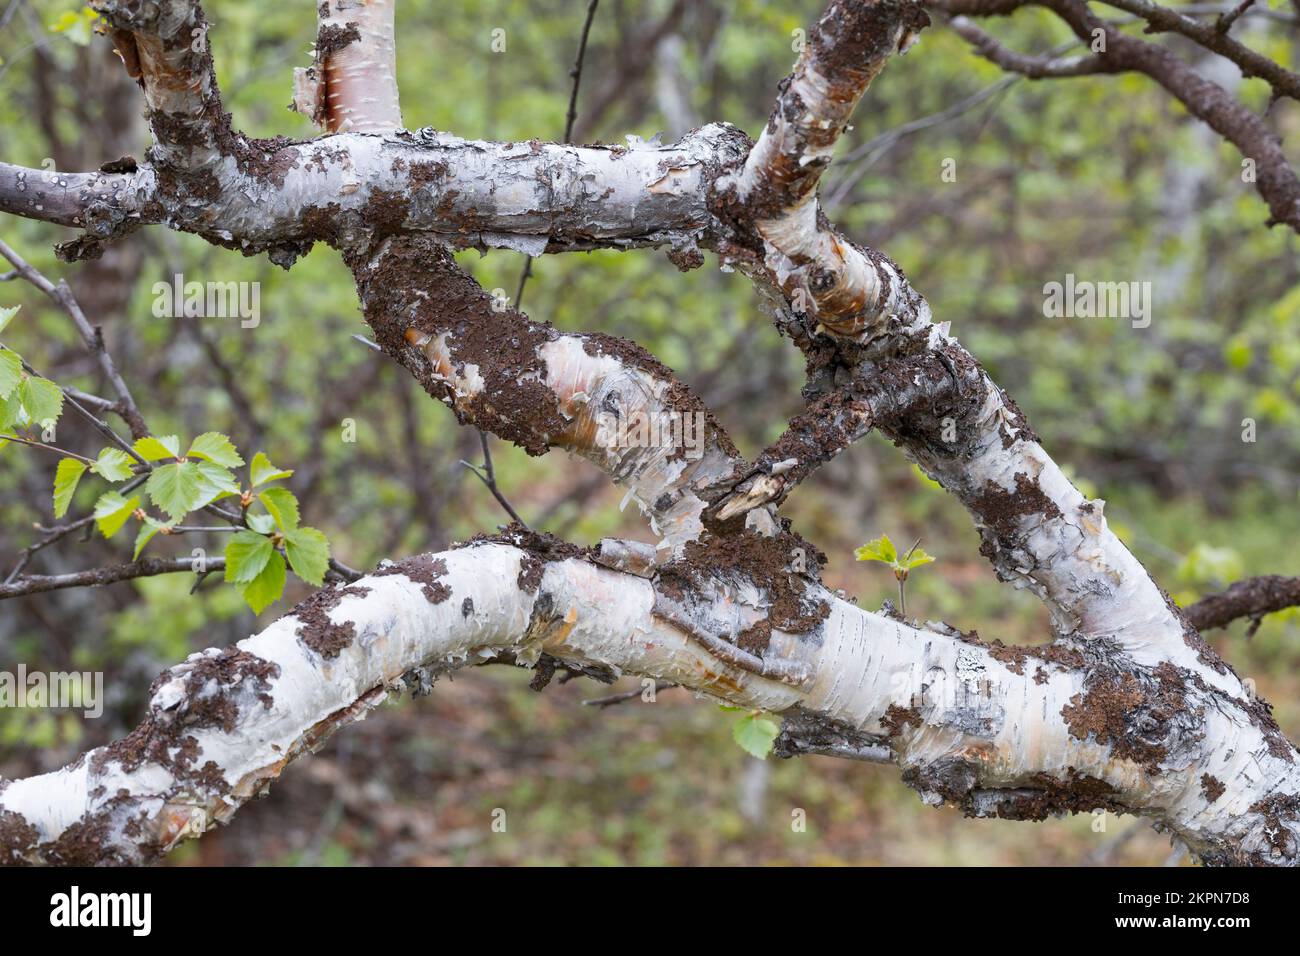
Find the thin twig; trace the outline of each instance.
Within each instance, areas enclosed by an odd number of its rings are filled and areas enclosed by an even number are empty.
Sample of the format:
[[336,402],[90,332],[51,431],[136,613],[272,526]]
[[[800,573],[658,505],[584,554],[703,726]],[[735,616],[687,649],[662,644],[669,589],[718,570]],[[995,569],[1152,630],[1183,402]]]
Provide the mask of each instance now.
[[483,465],[479,467],[461,459],[461,464],[470,470],[480,479],[511,518],[527,530],[528,525],[519,515],[501,491],[497,483],[494,467],[491,456],[488,435],[479,428],[478,433],[483,454]]
[[333,558],[329,560],[330,572],[339,578],[349,583],[353,582],[364,576],[362,572],[347,565]]
[[1215,24],[1215,29],[1222,33],[1228,32],[1237,19],[1249,9],[1254,4],[1255,0],[1242,0],[1239,4],[1229,12],[1221,14],[1217,17]]
[[[94,515],[89,515],[65,525],[48,528],[37,525],[37,530],[44,532],[46,536],[23,549],[19,554],[16,564],[4,581],[5,585],[13,583],[23,571],[35,553],[82,529],[88,529],[94,521]],[[118,490],[124,495],[144,483],[147,479],[148,475],[139,475],[129,481]]]
[[[577,116],[577,103],[589,36],[599,0],[589,0],[576,56],[569,73],[572,81],[566,116],[563,143],[570,143]],[[465,463],[484,483],[511,517],[525,527],[527,526],[499,490],[496,484],[491,462],[487,436],[480,428],[479,434],[484,456],[484,466],[487,476],[472,466]],[[525,255],[525,262],[518,281],[513,305],[518,310],[522,305],[522,297],[527,283],[532,274],[532,256]]]
[[2,436],[3,440],[16,442],[26,445],[51,451],[58,454],[76,459],[88,465],[95,465],[95,460],[58,447],[10,433]]
[[[125,451],[137,463],[149,471],[154,467],[135,451],[134,447],[117,433],[107,422],[92,413],[82,405],[77,395],[84,395],[76,390],[64,387],[59,387],[66,401],[95,427],[102,435]],[[26,361],[20,357],[21,366],[30,375],[48,379]],[[88,396],[98,402],[107,402],[107,400],[93,396]],[[107,403],[108,407],[118,409],[114,403]]]
[[[55,575],[33,575],[0,586],[0,600],[31,594],[76,587],[101,586],[142,577],[194,570],[194,559],[189,557],[171,559],[157,558],[146,558],[131,562],[78,572]],[[225,565],[224,557],[207,558],[204,565],[206,571],[221,570]]]
[[[644,689],[637,689],[603,697],[581,701],[584,706],[592,706],[604,708],[637,698],[644,694]],[[655,683],[655,693],[680,687],[678,683],[669,683],[661,684]]]

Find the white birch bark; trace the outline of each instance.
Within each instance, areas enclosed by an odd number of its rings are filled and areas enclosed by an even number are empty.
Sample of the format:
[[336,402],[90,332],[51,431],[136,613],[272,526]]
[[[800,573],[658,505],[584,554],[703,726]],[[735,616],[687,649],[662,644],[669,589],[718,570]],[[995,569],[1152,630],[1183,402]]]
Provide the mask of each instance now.
[[[1109,742],[1078,733],[1090,688],[1087,672],[1047,660],[1011,657],[941,629],[918,629],[825,595],[832,609],[821,627],[808,635],[774,634],[768,655],[808,673],[800,687],[732,667],[655,612],[654,585],[643,578],[602,568],[579,558],[546,557],[507,544],[484,543],[391,566],[336,593],[326,592],[232,649],[202,651],[163,675],[152,689],[148,719],[133,736],[51,774],[6,783],[0,791],[0,852],[8,863],[143,862],[231,817],[243,803],[269,786],[291,760],[320,746],[334,730],[362,718],[406,680],[417,684],[448,670],[505,657],[528,666],[546,654],[566,663],[678,683],[717,701],[794,716],[796,728],[786,747],[832,752],[874,759],[893,759],[928,802],[956,801],[972,814],[1028,818],[1100,807],[1144,814],[1209,859],[1224,861],[1283,854],[1271,825],[1282,827],[1282,848],[1300,831],[1294,817],[1255,809],[1272,794],[1300,792],[1300,767],[1273,753],[1249,720],[1209,689],[1182,686],[1187,708],[1205,708],[1204,720],[1170,733],[1178,745],[1156,774]],[[1208,800],[1200,778],[1211,772],[1225,791]]]
[[[669,562],[625,543],[602,547],[593,560],[631,571],[623,574],[537,541],[486,544],[413,560],[312,599],[236,649],[193,656],[154,686],[148,718],[132,736],[53,774],[0,785],[0,858],[10,862],[140,862],[228,817],[295,758],[378,703],[400,679],[495,658],[536,663],[544,654],[573,666],[679,682],[715,699],[783,714],[787,723],[779,751],[895,760],[926,801],[955,803],[971,814],[1024,819],[1097,808],[1144,813],[1211,863],[1300,861],[1300,783],[1295,752],[1267,711],[1199,638],[1105,523],[1101,502],[1087,502],[1044,451],[1022,416],[883,254],[857,247],[817,215],[816,181],[866,84],[926,18],[909,2],[830,3],[755,149],[732,127],[709,125],[670,147],[620,148],[466,142],[443,132],[393,130],[396,94],[346,96],[354,129],[373,121],[384,133],[345,133],[302,144],[257,143],[233,132],[219,111],[210,55],[181,45],[182,27],[203,22],[194,1],[99,2],[141,74],[156,140],[153,160],[133,170],[71,175],[32,186],[28,170],[0,165],[0,210],[83,227],[96,242],[156,221],[289,264],[315,240],[343,250],[381,346],[462,416],[539,452],[556,446],[587,456],[628,487],[663,536]],[[443,243],[543,251],[667,244],[681,268],[700,265],[699,245],[752,275],[794,341],[815,357],[837,342],[840,381],[812,366],[831,433],[801,459],[774,454],[748,466],[715,428],[696,464],[654,445],[625,449],[595,411],[677,416],[697,411],[668,370],[616,340],[544,331],[511,309],[493,317],[488,295],[455,268]],[[742,651],[735,639],[774,616],[776,581],[745,580],[742,554],[727,568],[698,563],[687,594],[680,576],[685,554],[736,535],[734,518],[761,535],[781,535],[774,510],[791,483],[871,427],[881,428],[968,507],[1000,576],[1031,588],[1051,608],[1058,640],[1033,651],[979,643],[940,625],[922,630],[835,599],[803,568],[786,567],[777,577],[798,581],[807,617],[774,628],[764,651]],[[499,356],[476,334],[507,321],[528,343],[519,355]],[[390,4],[370,3],[371,29],[391,41]],[[386,49],[359,35],[326,53]],[[388,89],[392,72],[376,71],[376,87]],[[907,392],[905,414],[887,401]]]

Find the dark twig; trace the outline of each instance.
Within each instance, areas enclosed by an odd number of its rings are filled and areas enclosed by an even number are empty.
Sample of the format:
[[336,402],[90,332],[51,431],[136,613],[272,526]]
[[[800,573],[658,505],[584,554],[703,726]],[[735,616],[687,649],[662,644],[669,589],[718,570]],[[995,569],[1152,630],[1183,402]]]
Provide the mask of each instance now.
[[1239,618],[1250,618],[1252,623],[1248,636],[1253,635],[1264,615],[1295,606],[1300,606],[1300,578],[1277,575],[1267,575],[1244,579],[1233,584],[1221,593],[1206,596],[1182,610],[1191,625],[1201,631],[1224,626]]
[[[31,594],[76,587],[96,587],[147,576],[194,570],[194,559],[189,557],[179,558],[146,558],[131,562],[84,571],[55,575],[32,575],[0,586],[0,600]],[[205,560],[205,571],[221,570],[225,565],[225,557],[213,557]]]
[[19,275],[54,301],[71,319],[121,401],[120,414],[127,424],[134,438],[139,439],[148,434],[148,429],[131,393],[118,371],[98,328],[91,325],[66,282],[52,283],[0,239],[0,255],[9,261]]
[[[5,579],[4,584],[8,585],[15,582],[35,553],[82,529],[88,530],[94,521],[94,516],[90,515],[64,525],[48,528],[37,526],[37,530],[45,532],[45,537],[29,545],[20,552],[15,566]],[[143,484],[148,475],[139,475],[121,487],[120,492],[124,494]]]
[[4,440],[16,442],[29,446],[46,450],[68,457],[76,459],[88,465],[93,465],[95,460],[64,449],[15,434],[11,433],[3,435]]
[[[584,706],[592,706],[604,708],[630,700],[638,698],[644,693],[644,689],[637,689],[603,697],[581,701]],[[681,685],[674,683],[666,683],[662,684],[656,683],[655,688],[655,693],[676,688]]]
[[519,515],[501,491],[497,483],[494,467],[491,456],[488,436],[482,429],[478,430],[483,456],[483,466],[476,466],[463,460],[460,462],[480,479],[511,518],[526,529],[528,525]]
[[1216,19],[1215,25],[1215,29],[1222,33],[1227,33],[1238,18],[1254,5],[1254,0],[1242,0],[1239,4],[1230,11],[1219,15]]

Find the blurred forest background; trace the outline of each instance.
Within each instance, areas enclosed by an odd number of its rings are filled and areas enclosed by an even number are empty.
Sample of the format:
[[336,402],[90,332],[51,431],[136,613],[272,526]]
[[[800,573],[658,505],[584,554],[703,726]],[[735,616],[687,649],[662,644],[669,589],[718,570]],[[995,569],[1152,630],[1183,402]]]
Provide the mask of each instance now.
[[[1037,81],[1007,78],[938,25],[873,84],[822,188],[830,215],[854,238],[887,252],[1019,405],[1086,494],[1104,496],[1111,525],[1181,604],[1248,574],[1300,572],[1300,265],[1295,234],[1263,226],[1268,210],[1241,176],[1241,158],[1143,76]],[[1175,862],[1167,841],[1133,818],[1076,818],[1032,824],[974,820],[924,807],[892,769],[823,758],[755,761],[731,741],[732,716],[677,689],[603,709],[580,702],[612,691],[583,679],[532,693],[527,672],[485,667],[439,683],[431,697],[392,703],[300,764],[230,826],[176,852],[169,863],[350,864],[1066,864]],[[67,267],[50,252],[65,230],[4,217],[0,237],[53,279],[65,277],[104,336],[156,434],[220,431],[290,469],[306,522],[328,532],[336,557],[357,568],[447,545],[506,522],[504,512],[461,460],[480,461],[479,437],[352,334],[365,333],[351,281],[337,253],[320,246],[290,272],[156,227],[111,246],[101,260]],[[308,591],[299,581],[257,620],[230,586],[177,573],[98,589],[66,590],[0,602],[0,669],[103,670],[109,706],[98,721],[56,711],[0,710],[0,774],[14,778],[53,768],[135,726],[153,676],[194,649],[232,644],[282,614]],[[746,280],[707,266],[683,275],[657,252],[597,252],[536,260],[521,307],[565,330],[604,330],[644,343],[701,393],[748,456],[758,452],[801,407],[801,357],[777,335]],[[678,135],[710,120],[727,120],[756,135],[793,60],[792,32],[821,14],[822,0],[601,0],[592,29],[574,136],[580,143]],[[827,580],[874,608],[895,591],[887,568],[854,562],[853,548],[883,532],[939,556],[908,583],[908,612],[1018,644],[1047,639],[1047,615],[1035,599],[997,583],[965,512],[882,439],[854,446],[797,491],[784,510],[830,557]],[[485,139],[560,139],[585,0],[403,1],[398,10],[398,66],[405,122]],[[79,171],[147,148],[139,92],[111,51],[67,0],[0,0],[0,159]],[[307,120],[287,110],[292,67],[306,65],[316,28],[311,4],[210,0],[211,40],[226,106],[249,135],[313,136]],[[590,465],[555,453],[539,460],[492,440],[500,488],[530,525],[587,544],[609,534],[649,539],[641,520]],[[1300,734],[1300,616],[1282,613],[1247,640],[1245,622],[1206,636],[1270,700],[1292,740]],[[24,305],[6,339],[49,378],[100,393],[100,373],[67,318],[29,285],[0,283],[0,305]],[[49,495],[57,457],[13,444],[0,450],[0,577],[53,520]],[[1153,282],[1153,322],[1043,317],[1043,286],[1070,273],[1083,280]],[[261,282],[261,321],[154,318],[151,285],[181,272],[187,280]],[[55,573],[130,560],[130,536],[70,538],[35,555],[31,571]],[[1298,10],[1286,4],[1239,24],[1237,34],[1285,66],[1300,67]],[[989,25],[1011,47],[1038,53],[1071,40],[1062,23],[1027,10]],[[459,257],[485,286],[514,292],[524,262],[513,252]],[[1264,112],[1269,90],[1211,57],[1196,66]],[[58,444],[92,455],[104,442],[73,415],[62,419]],[[1300,105],[1283,99],[1268,114],[1278,132],[1300,138]],[[202,541],[158,539],[152,553],[184,555]],[[82,487],[69,517],[88,514],[96,492]],[[508,832],[491,832],[492,809],[507,809]],[[793,810],[806,811],[806,832],[791,830]],[[1242,441],[1244,418],[1256,420],[1255,442]]]

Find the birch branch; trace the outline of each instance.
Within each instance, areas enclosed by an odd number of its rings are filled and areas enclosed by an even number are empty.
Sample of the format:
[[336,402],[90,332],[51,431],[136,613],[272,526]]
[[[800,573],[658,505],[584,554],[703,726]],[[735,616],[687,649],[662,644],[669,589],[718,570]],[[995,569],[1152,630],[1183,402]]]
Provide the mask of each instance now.
[[[448,249],[428,238],[389,238],[370,250],[348,254],[365,314],[382,349],[406,368],[431,395],[449,405],[460,420],[513,442],[534,456],[559,447],[588,459],[628,491],[672,552],[700,534],[703,514],[710,503],[703,493],[744,467],[744,460],[708,410],[672,372],[635,343],[604,334],[564,334],[530,319],[484,290],[458,267]],[[763,511],[752,520],[769,529],[775,526],[774,516]]]
[[1268,614],[1300,605],[1300,577],[1289,577],[1278,575],[1264,575],[1235,582],[1222,592],[1204,597],[1182,610],[1191,624],[1199,630],[1206,630],[1225,626],[1235,620],[1245,618],[1255,621]]
[[[0,583],[0,600],[61,589],[104,586],[138,578],[188,571],[197,571],[195,559],[187,557],[170,559],[160,558],[143,558],[136,561],[76,572],[53,575],[25,575],[10,582]],[[212,557],[205,560],[201,573],[220,571],[225,567],[225,557]],[[226,531],[231,529],[221,528],[216,530]]]
[[[928,303],[884,255],[852,245],[818,214],[808,180],[787,171],[826,163],[833,141],[824,134],[843,128],[842,101],[876,74],[915,18],[905,6],[882,0],[848,7],[832,2],[782,91],[767,128],[739,174],[717,180],[716,204],[735,226],[730,247],[762,291],[775,301],[777,322],[807,354],[814,387],[836,392],[835,382],[869,382],[881,376],[891,360],[930,354],[941,360],[946,376],[932,362],[929,375],[952,379],[958,388],[947,412],[878,423],[879,429],[966,506],[982,536],[982,550],[1002,579],[1032,590],[1048,607],[1059,635],[1115,644],[1142,667],[1171,662],[1235,697],[1245,693],[1236,675],[1214,653],[1106,524],[1103,501],[1085,500],[1041,446],[1024,415],[947,330],[932,323]],[[865,55],[877,58],[852,73],[858,83],[819,98],[816,64]],[[798,212],[770,217],[788,196]],[[869,28],[880,33],[874,44],[863,42],[860,31]],[[755,215],[756,230],[748,230],[742,216]],[[782,228],[763,230],[761,222],[780,222]]]
[[294,70],[294,108],[330,132],[373,132],[402,127],[400,101],[396,78],[395,41],[395,0],[322,0],[318,6],[318,33],[315,48],[315,62],[312,68]]
[[[131,735],[50,774],[0,784],[0,860],[11,863],[120,864],[148,862],[232,816],[288,766],[403,687],[426,688],[439,674],[471,664],[505,659],[530,667],[545,658],[579,670],[606,669],[682,685],[712,699],[785,716],[782,753],[814,752],[897,762],[905,780],[929,803],[955,802],[970,815],[1028,820],[1097,809],[1141,814],[1211,863],[1295,863],[1298,855],[1300,772],[1293,750],[1248,701],[1228,698],[1173,667],[1133,669],[1103,653],[1044,651],[980,643],[944,628],[916,629],[818,592],[828,614],[811,633],[772,632],[764,657],[807,676],[799,686],[759,676],[712,655],[706,645],[654,612],[661,584],[595,566],[561,543],[533,538],[516,544],[489,541],[384,567],[347,587],[323,590],[263,631],[232,647],[195,653],[154,682],[146,719]],[[717,617],[752,611],[722,593],[729,583],[715,581],[696,595]]]
[[147,120],[155,138],[150,155],[159,167],[192,173],[205,169],[236,150],[229,117],[223,110],[207,36],[209,26],[198,0],[91,0],[90,4],[112,28],[111,37],[129,75],[138,81],[144,93]]
[[[557,446],[591,458],[635,497],[664,537],[666,559],[612,546],[591,557],[636,569],[632,576],[596,567],[568,547],[523,536],[411,561],[318,596],[234,651],[205,652],[155,685],[149,718],[132,736],[60,772],[0,789],[0,846],[27,862],[124,862],[150,858],[231,813],[294,758],[375,705],[401,676],[476,660],[563,660],[565,666],[638,672],[789,717],[781,750],[878,758],[888,749],[927,801],[956,803],[969,813],[1023,819],[1098,806],[1147,814],[1210,862],[1297,862],[1296,753],[1259,702],[1205,644],[1105,524],[1101,502],[1085,500],[1042,449],[1024,417],[884,255],[853,245],[818,213],[815,186],[854,104],[888,56],[926,21],[911,2],[832,3],[813,33],[757,145],[724,125],[697,130],[673,147],[638,149],[475,143],[430,130],[340,134],[300,145],[250,141],[229,132],[204,61],[179,51],[176,26],[200,22],[194,3],[139,3],[140,19],[103,0],[135,38],[148,100],[150,77],[173,77],[183,122],[172,126],[154,104],[155,162],[51,188],[49,210],[24,194],[28,171],[0,167],[0,207],[38,218],[86,222],[93,240],[157,221],[288,265],[316,240],[342,248],[380,345],[465,420],[488,427],[537,454]],[[831,419],[820,436],[811,416],[792,422],[786,459],[780,442],[751,469],[672,374],[637,346],[606,336],[562,334],[496,302],[457,268],[443,242],[530,251],[667,244],[680,268],[699,266],[703,246],[749,273],[809,362],[816,412]],[[884,431],[969,508],[999,576],[1035,591],[1052,610],[1058,640],[1041,650],[984,645],[943,627],[921,631],[839,602],[816,581],[817,560],[773,516],[790,482],[755,494],[759,481],[793,471],[792,482],[871,427]],[[625,443],[599,413],[621,420],[704,416],[702,455],[694,461],[661,443]],[[895,416],[869,395],[921,402]],[[744,505],[721,519],[707,510],[730,494]],[[1090,14],[1070,0],[1052,0],[1083,26]]]
[[878,335],[904,290],[901,271],[883,256],[852,244],[825,221],[816,197],[816,186],[859,99],[893,52],[906,50],[930,19],[912,0],[871,0],[853,3],[834,0],[812,30],[794,70],[783,84],[768,122],[740,170],[717,181],[718,214],[737,225],[738,265],[778,289],[795,310],[832,334],[867,342]]
[[365,238],[377,227],[389,234],[429,234],[459,248],[506,248],[532,255],[573,250],[669,246],[671,258],[688,268],[703,264],[696,245],[705,241],[715,223],[707,205],[709,185],[722,167],[743,157],[749,141],[733,127],[711,123],[670,146],[574,146],[541,142],[499,143],[470,141],[428,128],[379,134],[339,134],[292,145],[249,141],[245,158],[213,166],[207,197],[170,194],[148,163],[129,174],[61,174],[51,183],[45,171],[0,163],[0,211],[64,225],[81,226],[97,241],[120,237],[143,225],[160,223],[251,254],[263,252],[287,268],[316,241],[339,247]]

